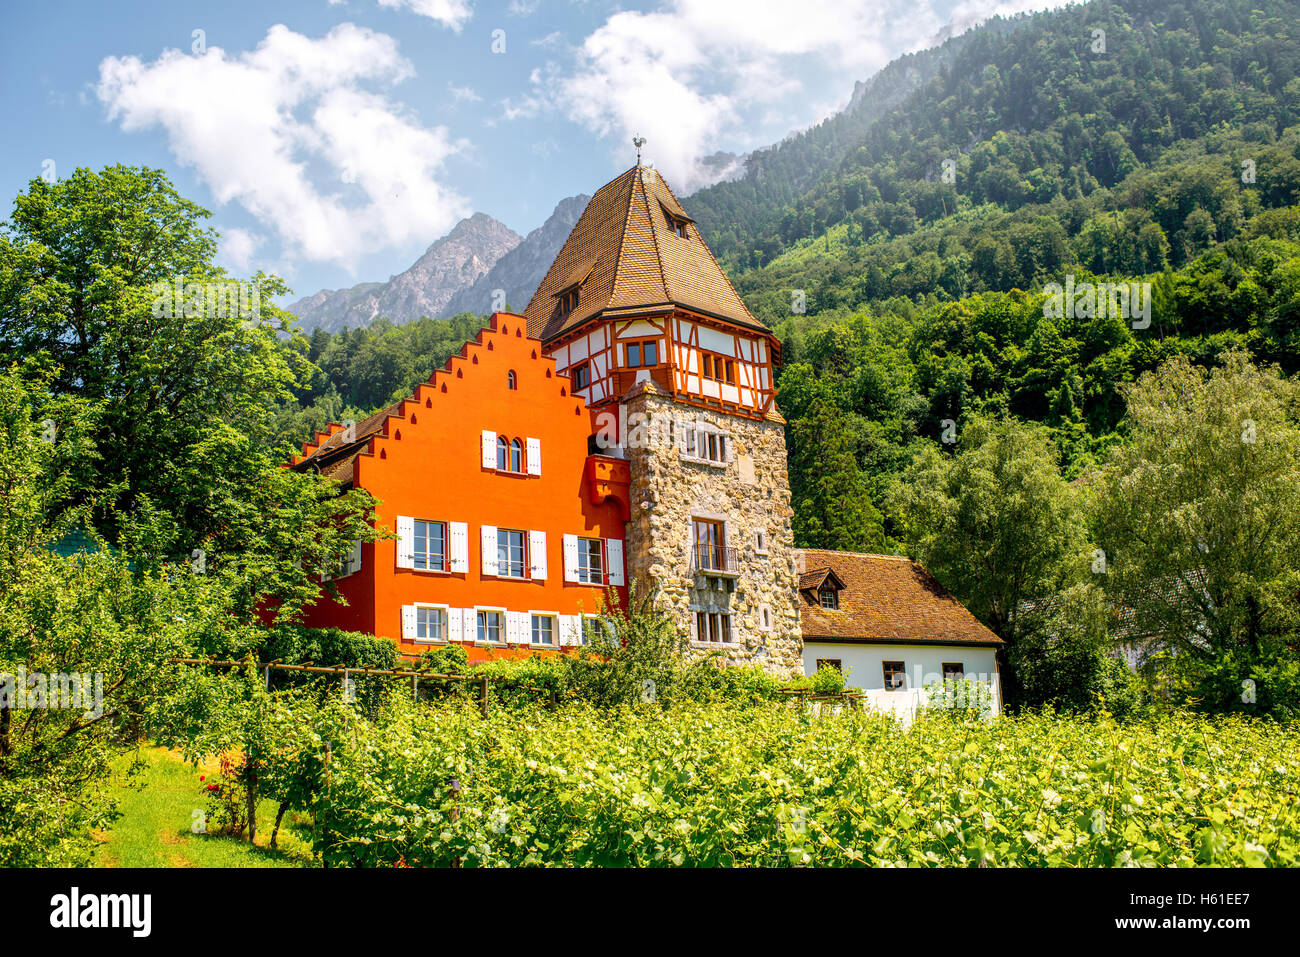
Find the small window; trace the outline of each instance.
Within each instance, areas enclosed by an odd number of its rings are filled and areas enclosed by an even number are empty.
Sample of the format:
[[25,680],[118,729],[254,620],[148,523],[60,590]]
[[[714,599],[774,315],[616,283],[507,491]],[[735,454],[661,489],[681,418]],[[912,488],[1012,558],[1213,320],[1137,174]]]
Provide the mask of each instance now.
[[727,613],[720,612],[698,611],[696,615],[696,641],[708,643],[731,643],[731,616]]
[[843,673],[842,659],[816,659],[816,660],[816,670],[820,671],[826,668],[832,668]]
[[884,683],[885,691],[904,690],[906,685],[905,674],[905,663],[901,661],[882,661]]
[[837,610],[839,607],[838,591],[833,588],[824,588],[819,591],[819,598],[821,607],[825,609]]
[[446,528],[445,523],[414,520],[414,568],[418,570],[433,571],[446,571]]
[[767,533],[762,529],[755,531],[755,551],[759,554],[768,554],[767,539]]
[[517,375],[515,371],[512,370],[508,372],[507,382],[509,390],[517,390]]
[[499,611],[477,611],[477,639],[480,643],[491,644],[500,644],[503,640],[504,629],[502,625],[503,613]]
[[446,610],[441,608],[417,606],[416,613],[416,641],[443,642],[447,640],[448,635]]
[[547,615],[539,615],[533,614],[531,618],[531,644],[539,646],[553,646],[555,642],[556,626],[555,617]]
[[520,439],[516,438],[512,440],[510,447],[510,465],[509,470],[513,472],[523,472],[523,447]]
[[688,238],[688,225],[686,221],[670,214],[667,214],[670,228],[676,236],[683,239]]
[[504,471],[508,470],[509,452],[509,442],[505,436],[498,436],[497,443],[497,470]]
[[580,538],[578,542],[578,578],[581,583],[604,585],[603,543],[601,539],[594,539]]
[[526,533],[522,531],[506,529],[498,529],[497,534],[498,558],[497,565],[499,577],[522,578],[526,577],[525,543]]
[[590,384],[590,369],[588,363],[582,363],[569,369],[569,374],[572,381],[572,386],[575,391],[587,388]]
[[566,291],[559,297],[559,310],[561,314],[567,314],[576,309],[579,301],[579,289],[576,287]]
[[645,340],[644,341],[630,342],[626,344],[625,351],[626,367],[631,368],[651,367],[658,364],[658,340]]
[[942,665],[942,673],[944,681],[955,680],[963,680],[965,673],[963,663],[959,662],[944,662]]
[[760,608],[760,613],[761,629],[764,631],[772,631],[772,614],[770,606],[763,604]]
[[734,360],[726,357],[703,352],[701,360],[702,375],[706,378],[735,385],[735,377]]

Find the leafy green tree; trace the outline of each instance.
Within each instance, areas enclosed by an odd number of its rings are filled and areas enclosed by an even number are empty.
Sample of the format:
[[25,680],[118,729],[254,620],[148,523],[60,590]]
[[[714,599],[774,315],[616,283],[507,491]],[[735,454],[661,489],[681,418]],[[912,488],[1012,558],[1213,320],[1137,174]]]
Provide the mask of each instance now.
[[1040,627],[1046,600],[1087,575],[1087,534],[1076,490],[1061,477],[1050,440],[1042,428],[1012,420],[994,421],[976,417],[959,432],[955,453],[947,456],[932,445],[924,445],[902,475],[893,493],[903,532],[913,556],[1005,642],[1003,678],[1008,702],[1019,700],[1014,671],[1020,639]]
[[[1129,613],[1131,640],[1168,651],[1193,686],[1217,664],[1231,658],[1238,672],[1234,698],[1240,702],[1241,685],[1255,667],[1294,657],[1300,626],[1300,389],[1273,369],[1256,367],[1242,352],[1230,352],[1214,370],[1200,369],[1184,358],[1175,358],[1127,389],[1129,438],[1114,450],[1096,487],[1093,519],[1098,539],[1108,557],[1107,589],[1115,603]],[[1220,696],[1214,705],[1231,704]]]
[[[16,372],[0,369],[0,820],[0,866],[85,865],[93,856],[92,828],[107,826],[113,812],[106,789],[110,760],[127,750],[167,712],[169,660],[216,638],[228,642],[241,625],[227,614],[228,594],[219,578],[195,575],[187,568],[136,568],[91,533],[85,550],[66,556],[55,548],[70,530],[79,528],[87,510],[61,508],[86,449],[85,431],[74,414],[78,403],[37,401]],[[59,423],[57,442],[48,425]]]
[[791,445],[805,456],[792,470],[793,529],[796,543],[800,546],[858,551],[880,551],[888,547],[882,517],[871,498],[869,485],[855,458],[854,435],[847,416],[827,401],[818,399],[802,418],[791,426]]
[[300,337],[296,347],[281,343],[289,319],[271,300],[285,290],[279,279],[259,274],[249,283],[237,283],[213,264],[217,236],[201,222],[209,213],[179,196],[161,171],[114,166],[97,173],[82,169],[55,184],[33,179],[0,235],[0,365],[20,362],[39,376],[51,398],[80,402],[88,446],[76,469],[76,481],[63,484],[67,507],[86,506],[94,528],[141,567],[196,559],[238,585],[236,602],[247,616],[269,597],[290,618],[320,592],[320,577],[357,539],[374,537],[368,522],[374,504],[364,492],[339,493],[322,478],[285,471],[280,453],[269,446],[276,425],[275,402],[287,398],[308,369]]

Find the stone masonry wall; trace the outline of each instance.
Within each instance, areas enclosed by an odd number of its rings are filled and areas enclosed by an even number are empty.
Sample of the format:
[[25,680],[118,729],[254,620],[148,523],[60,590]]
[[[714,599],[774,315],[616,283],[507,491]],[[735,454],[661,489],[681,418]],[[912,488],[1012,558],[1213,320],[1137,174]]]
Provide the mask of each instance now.
[[[761,421],[676,403],[651,382],[638,385],[624,398],[625,448],[631,465],[630,519],[626,540],[626,561],[630,580],[656,583],[662,600],[684,633],[689,633],[698,609],[730,612],[733,641],[725,644],[691,641],[691,654],[720,650],[732,663],[756,663],[779,677],[802,674],[802,648],[783,419],[775,414]],[[691,571],[692,518],[725,520],[726,543],[736,557],[734,576],[717,576]],[[726,467],[683,459],[679,445],[682,424],[694,420],[725,432],[732,447]],[[761,553],[757,533],[763,532],[766,554]],[[769,627],[763,628],[764,611],[768,611]]]

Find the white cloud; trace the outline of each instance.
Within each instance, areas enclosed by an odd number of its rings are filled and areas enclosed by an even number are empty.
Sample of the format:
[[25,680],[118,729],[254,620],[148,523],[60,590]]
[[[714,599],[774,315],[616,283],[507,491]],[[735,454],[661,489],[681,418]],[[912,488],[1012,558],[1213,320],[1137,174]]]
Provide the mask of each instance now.
[[808,78],[820,69],[848,79],[836,95],[847,97],[853,79],[864,79],[904,52],[924,48],[953,19],[963,28],[993,15],[1054,6],[1058,0],[966,0],[950,15],[940,14],[934,0],[671,0],[652,12],[621,11],[613,14],[582,42],[569,66],[534,75],[532,95],[505,103],[505,118],[512,119],[553,107],[601,137],[609,138],[618,156],[630,155],[630,138],[637,133],[648,138],[647,156],[685,193],[716,178],[717,173],[700,163],[700,158],[722,148],[752,148],[766,141],[753,139],[763,112],[801,98],[807,105],[801,126],[825,117],[812,104],[826,102],[825,90],[807,90]]
[[508,6],[507,11],[508,15],[525,17],[529,16],[539,8],[540,4],[540,0],[511,0]]
[[397,9],[408,9],[416,14],[430,18],[459,33],[464,24],[472,17],[472,5],[466,0],[379,0],[379,6]]
[[472,87],[466,86],[457,87],[449,81],[448,88],[455,102],[479,102],[482,98]]
[[229,267],[236,273],[247,273],[257,248],[263,244],[264,237],[248,230],[236,227],[229,227],[220,230],[221,236],[219,246],[218,260]]
[[126,132],[163,127],[172,152],[182,164],[193,167],[219,203],[238,202],[268,230],[279,234],[287,253],[313,260],[352,263],[364,252],[440,235],[470,211],[466,201],[434,178],[446,159],[465,145],[451,140],[445,127],[424,128],[374,87],[385,88],[414,75],[391,37],[344,23],[317,40],[295,33],[282,25],[273,26],[255,50],[232,57],[213,45],[198,57],[170,49],[148,64],[132,56],[102,60],[97,95]]

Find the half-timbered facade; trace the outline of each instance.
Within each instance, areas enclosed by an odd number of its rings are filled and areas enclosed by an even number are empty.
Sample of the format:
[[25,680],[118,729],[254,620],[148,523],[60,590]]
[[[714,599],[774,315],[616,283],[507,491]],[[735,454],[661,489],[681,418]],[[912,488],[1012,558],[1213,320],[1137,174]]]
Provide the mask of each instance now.
[[749,312],[669,186],[655,170],[638,165],[596,192],[525,311],[529,329],[592,409],[593,450],[628,463],[632,488],[626,547],[629,575],[653,585],[696,651],[720,653],[729,660],[760,663],[776,673],[796,673],[801,666],[784,424],[775,407],[775,369],[780,347],[775,335]]

